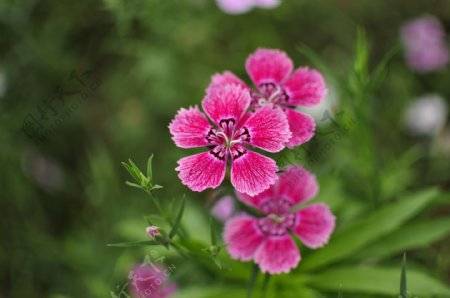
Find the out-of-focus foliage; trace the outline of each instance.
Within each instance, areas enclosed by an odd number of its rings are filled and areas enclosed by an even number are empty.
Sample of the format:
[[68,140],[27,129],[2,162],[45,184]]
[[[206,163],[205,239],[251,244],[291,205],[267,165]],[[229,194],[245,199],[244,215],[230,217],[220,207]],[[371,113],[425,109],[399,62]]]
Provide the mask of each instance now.
[[[304,146],[277,156],[280,163],[300,163],[318,175],[321,188],[317,201],[327,202],[337,216],[337,229],[328,246],[313,252],[302,247],[302,262],[290,275],[275,276],[269,282],[265,297],[337,297],[340,290],[344,297],[396,297],[399,293],[400,266],[404,250],[408,252],[408,291],[421,297],[449,296],[450,269],[449,204],[450,172],[449,129],[431,137],[410,137],[402,127],[404,111],[412,99],[426,93],[438,93],[448,100],[450,96],[449,69],[426,75],[413,74],[405,64],[399,44],[399,28],[406,20],[427,13],[437,16],[450,33],[450,1],[286,0],[274,10],[254,10],[245,15],[231,16],[220,11],[212,0],[106,0],[102,1],[7,0],[0,2],[0,90],[1,123],[0,128],[1,200],[0,297],[109,297],[127,282],[127,272],[147,254],[163,255],[177,268],[171,278],[180,285],[177,297],[245,297],[252,265],[233,261],[222,251],[218,258],[228,269],[220,270],[210,258],[201,258],[199,262],[190,262],[161,247],[118,248],[107,247],[107,243],[145,240],[146,216],[157,212],[156,207],[145,193],[125,186],[128,174],[119,163],[131,157],[142,170],[146,167],[149,154],[154,153],[152,182],[165,187],[156,191],[165,208],[175,219],[183,193],[187,199],[182,223],[192,239],[188,246],[199,251],[211,244],[208,210],[214,199],[213,192],[193,193],[181,184],[175,173],[176,161],[187,152],[175,148],[166,126],[180,107],[199,104],[212,73],[229,69],[248,81],[244,68],[246,56],[258,47],[273,47],[286,51],[298,65],[317,67],[326,75],[329,87],[337,98],[336,105],[323,112],[314,140]],[[31,123],[48,129],[48,138],[37,145],[22,130]],[[254,287],[257,294],[262,284],[261,275]]]

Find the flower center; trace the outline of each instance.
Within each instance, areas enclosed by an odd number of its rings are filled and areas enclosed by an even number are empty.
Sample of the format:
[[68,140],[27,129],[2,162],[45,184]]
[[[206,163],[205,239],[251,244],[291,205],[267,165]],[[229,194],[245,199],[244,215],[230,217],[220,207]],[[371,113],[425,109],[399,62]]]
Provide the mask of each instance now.
[[276,85],[273,83],[264,83],[259,86],[259,93],[252,93],[254,102],[260,106],[263,106],[269,104],[281,104],[283,100],[284,101],[287,101],[288,97],[287,95],[281,86]]
[[264,203],[261,209],[267,216],[258,220],[258,224],[261,231],[267,235],[271,235],[278,236],[286,234],[295,224],[296,215],[289,212],[289,211],[292,206],[292,204],[286,200],[279,199],[277,200],[271,200]]
[[230,118],[228,119],[222,119],[219,123],[219,127],[216,129],[211,129],[208,134],[206,138],[208,142],[215,146],[211,152],[214,155],[220,159],[225,159],[226,155],[230,154],[234,159],[238,157],[243,155],[246,151],[244,147],[237,144],[245,142],[250,142],[250,135],[248,129],[245,127],[238,128],[235,119]]

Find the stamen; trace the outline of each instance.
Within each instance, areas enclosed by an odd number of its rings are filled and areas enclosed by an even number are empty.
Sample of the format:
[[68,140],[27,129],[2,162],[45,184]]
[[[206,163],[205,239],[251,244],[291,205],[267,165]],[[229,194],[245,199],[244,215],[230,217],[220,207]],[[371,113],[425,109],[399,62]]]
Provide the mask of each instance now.
[[281,89],[278,85],[276,88],[276,89],[270,96],[267,100],[269,103],[273,103],[277,98],[280,94],[281,93]]
[[233,140],[230,142],[230,146],[234,146],[232,145],[237,144],[241,142],[243,140],[239,139],[235,139],[237,140]]
[[227,136],[224,132],[220,131],[216,133],[216,135],[221,136],[225,139],[226,144],[228,144],[229,141]]

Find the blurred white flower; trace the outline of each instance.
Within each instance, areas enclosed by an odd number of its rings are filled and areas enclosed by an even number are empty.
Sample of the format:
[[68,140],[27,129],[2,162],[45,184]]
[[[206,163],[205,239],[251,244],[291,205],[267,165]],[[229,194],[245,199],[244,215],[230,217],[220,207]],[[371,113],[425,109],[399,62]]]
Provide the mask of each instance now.
[[278,0],[216,0],[218,5],[221,10],[229,14],[242,14],[247,12],[256,7],[266,8],[267,9],[276,7],[281,2]]
[[405,115],[404,122],[407,129],[412,135],[432,135],[437,133],[442,130],[442,129],[445,124],[447,116],[447,105],[444,99],[440,96],[436,94],[429,94],[418,98],[408,107]]

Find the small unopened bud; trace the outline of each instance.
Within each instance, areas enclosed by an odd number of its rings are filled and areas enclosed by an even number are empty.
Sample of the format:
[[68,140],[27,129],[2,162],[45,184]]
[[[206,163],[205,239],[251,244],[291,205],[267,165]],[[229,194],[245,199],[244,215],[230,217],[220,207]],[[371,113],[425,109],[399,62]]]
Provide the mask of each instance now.
[[156,236],[160,235],[160,232],[159,227],[155,226],[150,226],[146,228],[146,232],[150,239],[153,240],[154,240]]

